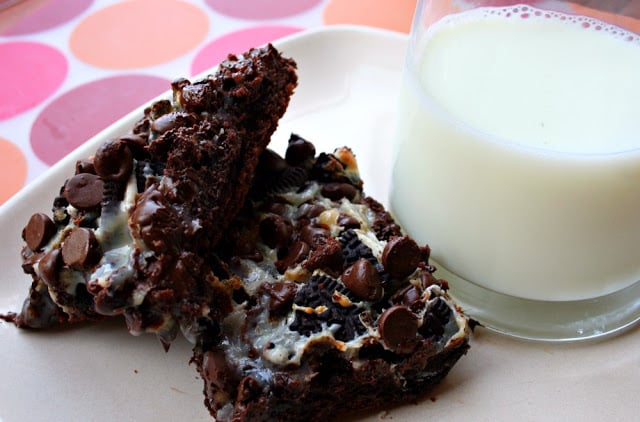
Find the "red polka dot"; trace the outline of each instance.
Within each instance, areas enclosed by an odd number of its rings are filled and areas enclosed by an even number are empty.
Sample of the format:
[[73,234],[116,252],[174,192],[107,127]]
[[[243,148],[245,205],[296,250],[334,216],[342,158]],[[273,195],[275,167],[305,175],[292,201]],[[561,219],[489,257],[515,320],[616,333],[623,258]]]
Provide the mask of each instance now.
[[57,26],[68,21],[84,12],[94,2],[91,0],[27,0],[18,3],[0,14],[0,34],[7,36],[27,34],[46,30]]
[[26,159],[21,150],[15,145],[6,139],[0,138],[0,177],[3,181],[0,185],[0,204],[3,203],[21,189],[25,182],[27,173],[27,168]]
[[395,31],[408,33],[410,30],[412,19],[416,6],[417,0],[330,0],[324,11],[324,18],[325,24],[351,24],[371,26]]
[[203,9],[183,1],[171,0],[129,0],[112,5],[96,12],[84,19],[72,32],[70,40],[70,49],[81,60],[96,66],[109,69],[131,69],[151,66],[167,62],[184,54],[197,46],[207,35],[209,24],[207,15]]
[[230,33],[218,38],[204,46],[196,55],[191,66],[191,74],[195,75],[208,69],[216,65],[221,61],[225,59],[229,53],[239,54],[252,47],[257,47],[302,30],[302,28],[285,26],[264,26],[245,29]]
[[206,4],[216,11],[225,15],[237,18],[261,20],[280,18],[297,14],[311,9],[322,2],[320,0],[276,0],[266,1],[268,0],[254,1],[249,5],[247,1],[229,0],[205,0]]
[[94,81],[78,87],[57,98],[40,113],[33,124],[30,137],[32,149],[39,158],[50,166],[97,133],[145,102],[170,89],[170,81],[158,77],[137,75],[122,75]]
[[0,119],[8,118],[33,107],[54,93],[64,80],[67,74],[68,65],[66,59],[61,52],[51,47],[36,42],[9,42],[0,44],[0,88]]

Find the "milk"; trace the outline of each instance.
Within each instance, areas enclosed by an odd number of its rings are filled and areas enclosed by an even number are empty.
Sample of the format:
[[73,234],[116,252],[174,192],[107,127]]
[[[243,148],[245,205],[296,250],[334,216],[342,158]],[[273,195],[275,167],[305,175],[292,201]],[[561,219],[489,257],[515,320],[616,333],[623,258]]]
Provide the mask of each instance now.
[[560,301],[597,297],[631,285],[640,279],[640,41],[639,37],[597,20],[522,7],[486,8],[455,15],[433,25],[420,45],[416,45],[416,62],[407,74],[402,91],[390,202],[393,212],[405,229],[419,241],[431,245],[435,262],[463,278],[498,292],[530,299]]

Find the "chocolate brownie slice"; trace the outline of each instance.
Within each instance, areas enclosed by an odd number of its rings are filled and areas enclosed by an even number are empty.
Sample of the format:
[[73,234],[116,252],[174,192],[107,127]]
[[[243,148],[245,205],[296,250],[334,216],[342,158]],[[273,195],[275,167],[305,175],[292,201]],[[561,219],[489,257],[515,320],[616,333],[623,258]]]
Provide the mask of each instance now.
[[180,329],[188,336],[193,336],[200,318],[218,319],[232,309],[227,292],[211,270],[216,260],[213,251],[223,231],[243,206],[259,160],[287,107],[297,81],[295,63],[270,46],[252,50],[239,57],[231,56],[221,64],[215,74],[193,83],[183,78],[172,83],[173,99],[156,101],[128,135],[102,143],[93,157],[77,162],[75,175],[67,180],[53,204],[53,215],[34,213],[24,230],[23,268],[33,279],[29,295],[20,314],[5,316],[21,327],[43,328],[59,323],[100,319],[106,316],[124,315],[129,329],[133,334],[155,332],[167,348]]
[[216,250],[227,265],[227,278],[233,287],[232,311],[219,324],[202,332],[197,340],[193,359],[204,382],[205,403],[217,421],[325,421],[357,411],[378,409],[419,397],[440,381],[468,348],[469,330],[468,322],[448,296],[446,281],[436,279],[429,263],[429,248],[419,246],[401,231],[381,204],[364,195],[354,154],[346,147],[316,156],[314,145],[297,136],[292,136],[284,158],[269,149],[262,155],[254,185],[246,206],[228,228]]

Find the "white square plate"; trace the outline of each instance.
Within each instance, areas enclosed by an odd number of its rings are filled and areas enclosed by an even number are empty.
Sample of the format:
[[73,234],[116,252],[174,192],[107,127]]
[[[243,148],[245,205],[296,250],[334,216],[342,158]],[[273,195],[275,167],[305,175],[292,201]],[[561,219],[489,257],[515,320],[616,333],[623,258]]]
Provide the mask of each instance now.
[[[0,422],[84,420],[89,421],[207,421],[211,419],[203,404],[202,383],[193,367],[188,365],[192,347],[183,339],[177,340],[166,355],[154,336],[134,337],[128,334],[122,320],[116,319],[102,324],[88,324],[42,332],[22,330],[0,321]],[[440,386],[421,401],[390,409],[382,414],[365,415],[360,419],[374,421],[382,419],[401,421],[446,420],[494,421],[499,420],[635,420],[640,412],[637,395],[640,390],[640,331],[635,329],[603,342],[566,345],[524,342],[500,336],[480,329],[473,338],[471,349]],[[283,153],[290,133],[294,132],[314,142],[318,151],[330,151],[342,145],[350,146],[356,154],[368,194],[386,204],[395,106],[407,37],[396,33],[353,27],[327,27],[292,36],[276,43],[278,48],[298,62],[300,84],[270,147]],[[59,163],[0,208],[0,222],[4,242],[0,248],[0,312],[18,311],[27,293],[30,281],[20,268],[21,231],[31,214],[37,211],[49,213],[54,196],[66,178],[72,176],[75,160],[91,155],[102,141],[127,132],[142,113],[142,107],[99,134]]]

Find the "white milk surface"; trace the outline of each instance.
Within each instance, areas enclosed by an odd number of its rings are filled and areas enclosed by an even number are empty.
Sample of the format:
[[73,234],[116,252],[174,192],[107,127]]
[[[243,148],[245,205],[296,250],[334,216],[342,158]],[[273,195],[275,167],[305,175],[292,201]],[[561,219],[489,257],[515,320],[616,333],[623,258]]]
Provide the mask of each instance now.
[[456,15],[431,27],[421,45],[416,46],[414,70],[407,72],[402,90],[397,143],[390,202],[394,213],[411,235],[432,247],[434,260],[461,277],[502,293],[538,300],[580,300],[613,292],[640,280],[640,39],[635,35],[593,19],[548,12],[521,6],[505,8],[488,8]]

